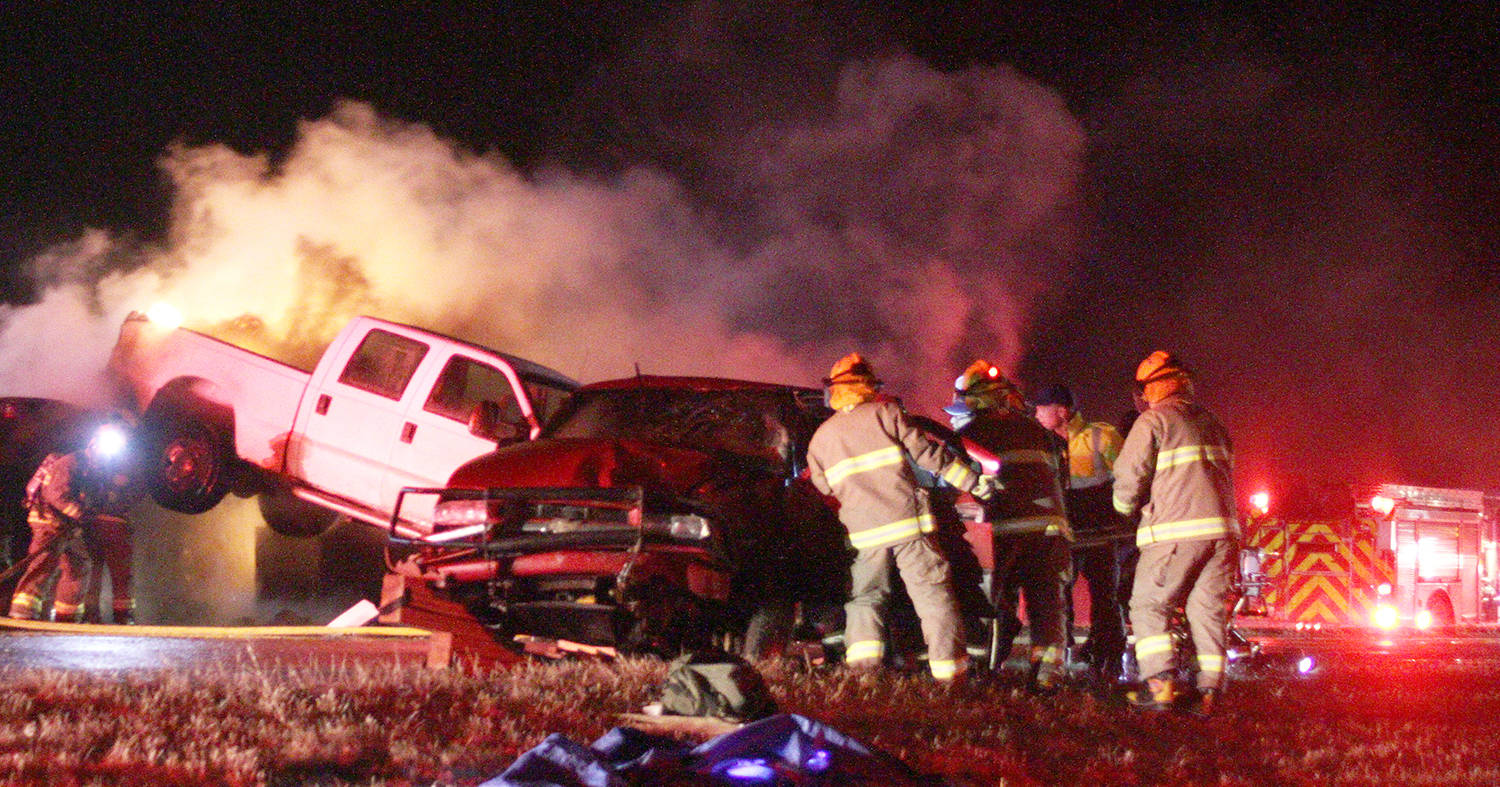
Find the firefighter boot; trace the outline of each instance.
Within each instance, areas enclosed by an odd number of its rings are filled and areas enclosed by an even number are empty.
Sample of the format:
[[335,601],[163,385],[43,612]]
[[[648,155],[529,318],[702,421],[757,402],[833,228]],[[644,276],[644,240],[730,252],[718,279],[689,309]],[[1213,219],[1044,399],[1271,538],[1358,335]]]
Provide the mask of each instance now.
[[1193,715],[1205,718],[1212,716],[1220,700],[1220,693],[1218,689],[1212,688],[1203,688],[1198,691],[1196,696],[1187,708],[1188,712]]
[[1170,672],[1162,672],[1147,679],[1145,687],[1133,690],[1126,694],[1126,698],[1131,706],[1142,710],[1161,711],[1170,710],[1183,695],[1181,688]]

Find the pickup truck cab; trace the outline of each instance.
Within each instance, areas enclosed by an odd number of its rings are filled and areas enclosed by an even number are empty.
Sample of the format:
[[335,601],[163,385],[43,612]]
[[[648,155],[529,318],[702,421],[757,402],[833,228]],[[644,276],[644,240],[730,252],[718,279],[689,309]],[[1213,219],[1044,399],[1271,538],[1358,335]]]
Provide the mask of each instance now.
[[[335,338],[310,372],[197,332],[155,322],[135,312],[123,324],[109,367],[141,419],[147,452],[148,484],[158,504],[181,513],[200,513],[213,507],[230,491],[261,495],[261,508],[273,530],[306,536],[322,531],[337,514],[383,526],[388,524],[401,487],[444,483],[456,467],[505,443],[529,440],[578,383],[545,366],[436,333],[367,316],[355,318]],[[403,513],[405,524],[425,533],[431,511],[414,506]]]

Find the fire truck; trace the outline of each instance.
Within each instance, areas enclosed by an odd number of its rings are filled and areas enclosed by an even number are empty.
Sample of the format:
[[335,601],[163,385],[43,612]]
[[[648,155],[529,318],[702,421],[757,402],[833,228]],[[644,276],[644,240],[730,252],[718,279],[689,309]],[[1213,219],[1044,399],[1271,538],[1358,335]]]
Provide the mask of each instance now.
[[1475,490],[1385,484],[1346,491],[1342,503],[1296,514],[1278,515],[1264,492],[1251,496],[1252,513],[1245,523],[1241,570],[1243,594],[1235,610],[1240,626],[1252,628],[1261,623],[1300,630],[1363,628],[1378,631],[1420,631],[1495,623],[1497,606],[1497,540],[1500,536],[1500,498]]

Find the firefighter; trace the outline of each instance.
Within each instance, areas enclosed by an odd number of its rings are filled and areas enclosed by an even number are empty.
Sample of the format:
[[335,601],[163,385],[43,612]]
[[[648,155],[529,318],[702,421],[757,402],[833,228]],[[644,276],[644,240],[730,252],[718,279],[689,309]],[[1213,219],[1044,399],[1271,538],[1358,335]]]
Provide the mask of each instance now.
[[[87,473],[84,480],[84,497],[88,505],[82,522],[84,540],[91,566],[86,594],[76,616],[84,620],[98,622],[102,616],[101,595],[104,571],[108,571],[111,588],[111,623],[126,625],[134,623],[135,606],[132,589],[133,531],[127,516],[128,511],[143,496],[144,490],[135,467],[123,456],[126,445],[122,444],[106,461],[99,464],[96,472]],[[109,438],[128,442],[129,433],[121,424],[112,424],[110,428],[119,430],[119,438]],[[54,606],[56,614],[67,599],[60,594]]]
[[[85,449],[68,453],[56,453],[46,456],[28,483],[25,502],[32,536],[25,570],[12,597],[9,616],[18,619],[36,619],[42,617],[44,585],[58,571],[53,614],[58,621],[79,621],[83,616],[84,571],[92,554],[99,551],[90,529],[109,502],[107,486],[114,484],[118,457],[124,446],[124,433],[117,425],[109,424],[97,431]],[[129,581],[127,540],[125,583]],[[125,601],[129,602],[129,590],[124,591]]]
[[[1109,422],[1086,422],[1067,386],[1055,383],[1041,390],[1033,399],[1036,421],[1066,441],[1068,476],[1065,497],[1068,517],[1076,539],[1072,549],[1073,581],[1081,574],[1088,583],[1090,598],[1090,623],[1088,637],[1081,649],[1082,660],[1088,664],[1090,677],[1098,686],[1114,685],[1120,677],[1126,643],[1124,631],[1124,612],[1119,603],[1117,590],[1120,573],[1118,543],[1132,535],[1128,524],[1112,507],[1113,466],[1124,439]],[[1071,639],[1073,614],[1071,602],[1067,604],[1067,638]],[[1063,594],[1067,603],[1072,599],[1072,581]]]
[[898,570],[919,617],[928,652],[928,666],[934,678],[951,681],[967,671],[967,655],[949,565],[931,536],[936,525],[926,492],[919,487],[907,459],[956,487],[982,497],[992,494],[996,479],[976,473],[968,464],[922,433],[896,402],[877,396],[881,384],[866,361],[856,352],[838,360],[823,383],[833,415],[818,428],[808,446],[808,463],[812,482],[820,491],[839,500],[839,516],[857,553],[851,571],[851,597],[846,607],[846,664],[860,668],[879,667],[886,653],[883,637],[887,608],[891,597],[892,569]]
[[[1061,476],[1063,468],[1061,441],[1026,414],[1019,390],[993,364],[978,359],[957,378],[953,403],[946,408],[960,437],[999,459],[1001,490],[984,503],[985,513],[992,529],[994,565],[990,588],[991,599],[1004,620],[1006,610],[1014,610],[1017,597],[1024,592],[1030,639],[1028,689],[1046,692],[1059,688],[1064,677],[1066,651],[1063,627],[1064,588],[1071,573],[1070,546],[1072,535],[1066,512]],[[1001,636],[1000,657],[1009,651],[1010,637]]]
[[[1146,677],[1145,690],[1131,693],[1130,700],[1137,706],[1161,711],[1191,701],[1190,711],[1211,714],[1223,682],[1229,595],[1236,568],[1239,535],[1231,473],[1232,459],[1229,435],[1218,419],[1194,401],[1191,375],[1173,354],[1157,350],[1139,364],[1135,377],[1138,395],[1145,408],[1128,434],[1115,465],[1114,508],[1128,518],[1139,517],[1136,541],[1140,553],[1129,607],[1140,674]],[[1196,698],[1177,679],[1178,660],[1169,628],[1170,615],[1183,607],[1196,656]]]

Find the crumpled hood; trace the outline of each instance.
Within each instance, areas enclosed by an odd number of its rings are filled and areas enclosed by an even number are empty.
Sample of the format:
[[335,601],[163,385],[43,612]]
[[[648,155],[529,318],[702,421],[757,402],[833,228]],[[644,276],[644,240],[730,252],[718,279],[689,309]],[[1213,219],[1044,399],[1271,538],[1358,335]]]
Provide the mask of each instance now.
[[538,487],[614,487],[638,484],[644,487],[677,494],[687,494],[710,476],[712,457],[700,451],[633,440],[571,438],[567,439],[546,439],[510,445],[460,466],[451,476],[450,487],[471,489]]

